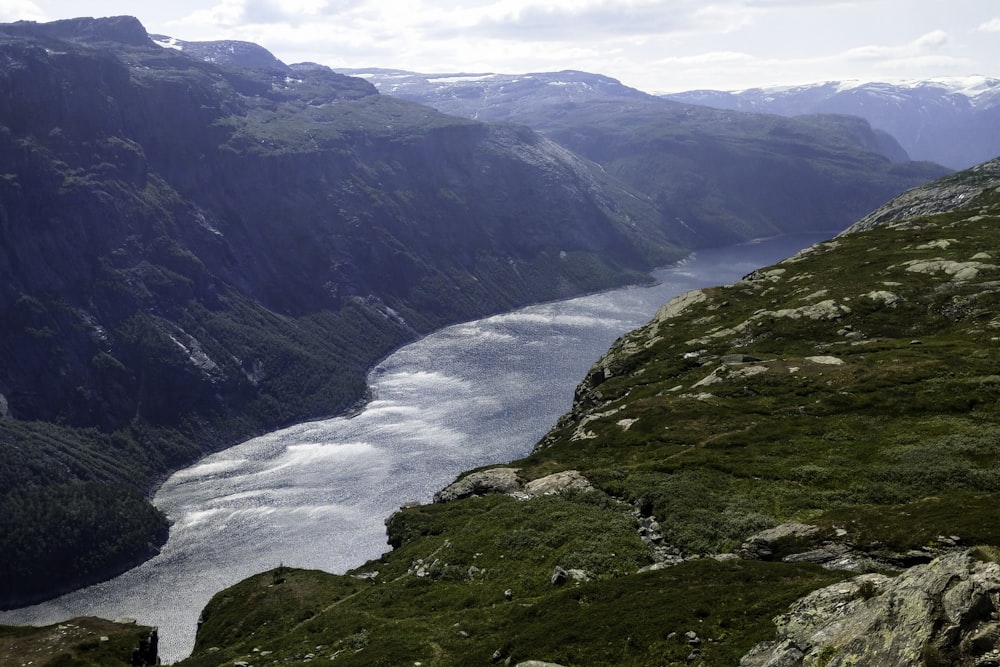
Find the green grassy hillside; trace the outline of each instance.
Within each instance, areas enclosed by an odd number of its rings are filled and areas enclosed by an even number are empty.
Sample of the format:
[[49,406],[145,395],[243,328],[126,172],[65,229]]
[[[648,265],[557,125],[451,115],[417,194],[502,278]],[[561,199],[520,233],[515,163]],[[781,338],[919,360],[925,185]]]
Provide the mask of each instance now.
[[[751,647],[775,634],[771,619],[804,593],[863,571],[894,572],[965,545],[1000,546],[995,509],[1000,498],[1000,373],[996,352],[1000,334],[1000,176],[997,162],[947,182],[976,184],[975,193],[936,205],[933,212],[835,238],[727,286],[696,291],[668,303],[649,324],[621,338],[580,385],[574,407],[529,456],[501,470],[471,472],[464,487],[477,495],[401,510],[387,522],[392,552],[344,576],[280,569],[258,575],[218,594],[206,608],[194,655],[182,664],[205,667],[245,660],[255,664],[422,665],[516,664],[529,658],[567,665],[734,665]],[[574,469],[590,482],[547,495],[535,489],[539,480]],[[767,544],[745,542],[759,531],[792,522],[804,524]]]

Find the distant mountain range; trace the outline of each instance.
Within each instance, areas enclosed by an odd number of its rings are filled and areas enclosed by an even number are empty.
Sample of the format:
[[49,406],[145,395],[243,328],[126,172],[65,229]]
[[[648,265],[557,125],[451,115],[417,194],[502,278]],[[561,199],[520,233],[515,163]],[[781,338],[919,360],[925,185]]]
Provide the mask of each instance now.
[[869,200],[897,188],[896,184],[913,176],[932,178],[947,172],[936,165],[911,163],[906,152],[888,133],[873,129],[863,119],[838,115],[814,115],[787,119],[771,114],[723,111],[664,99],[633,89],[603,75],[572,71],[510,75],[488,74],[424,74],[395,70],[369,69],[342,71],[369,80],[381,93],[425,104],[443,112],[473,119],[524,124],[597,164],[647,197],[660,211],[663,225],[691,246],[802,229],[836,229],[843,220],[862,216]]
[[857,81],[829,82],[800,86],[751,89],[736,91],[697,90],[665,95],[666,99],[716,108],[792,116],[821,113],[847,114],[864,118],[874,127],[894,136],[913,159],[934,161],[956,169],[966,168],[1000,155],[1000,79],[978,76],[918,80],[900,83],[861,82]]

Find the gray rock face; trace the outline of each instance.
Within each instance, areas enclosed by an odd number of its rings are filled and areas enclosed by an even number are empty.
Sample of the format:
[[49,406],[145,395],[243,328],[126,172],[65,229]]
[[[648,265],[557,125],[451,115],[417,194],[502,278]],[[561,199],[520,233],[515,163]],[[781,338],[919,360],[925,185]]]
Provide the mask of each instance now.
[[912,189],[905,192],[860,220],[844,231],[841,235],[864,231],[882,225],[898,224],[912,218],[963,208],[972,203],[976,197],[988,190],[995,189],[1000,181],[1000,158],[983,163],[971,169],[977,176],[976,180],[959,177],[941,179],[930,184]]
[[766,560],[772,556],[778,542],[785,539],[807,537],[814,535],[819,531],[818,527],[812,525],[797,523],[787,523],[760,532],[747,539],[736,552],[740,558],[752,560]]
[[589,491],[594,488],[586,478],[576,470],[561,471],[526,483],[523,486],[517,476],[518,469],[501,467],[475,472],[456,481],[435,494],[434,502],[441,503],[474,496],[479,496],[497,493],[512,495],[521,499],[528,499],[540,496],[561,493],[568,490]]
[[449,502],[458,499],[495,493],[512,493],[521,489],[521,485],[517,477],[517,468],[493,468],[472,473],[449,485],[434,495],[434,502],[438,503]]
[[582,474],[575,470],[569,470],[555,473],[529,482],[524,485],[524,492],[533,497],[558,493],[568,490],[588,491],[593,490],[593,486]]
[[882,667],[937,665],[968,667],[997,664],[1000,633],[998,602],[1000,595],[1000,563],[978,561],[968,550],[944,556],[928,564],[915,566],[894,578],[878,574],[867,574],[816,591],[794,603],[788,612],[774,619],[778,629],[774,640],[760,644],[740,660],[740,667],[747,667],[875,665]]

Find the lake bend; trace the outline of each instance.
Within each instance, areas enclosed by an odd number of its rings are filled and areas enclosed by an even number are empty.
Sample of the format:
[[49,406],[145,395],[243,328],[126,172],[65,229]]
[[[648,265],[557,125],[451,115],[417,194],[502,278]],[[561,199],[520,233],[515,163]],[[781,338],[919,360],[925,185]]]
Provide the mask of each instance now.
[[251,575],[281,565],[342,573],[388,551],[383,520],[404,503],[425,503],[464,470],[523,457],[571,405],[574,390],[590,367],[620,335],[645,323],[668,300],[691,289],[734,282],[754,269],[776,262],[817,241],[834,236],[830,234],[790,235],[697,252],[678,264],[655,272],[655,286],[626,288],[527,308],[445,328],[398,350],[375,367],[368,376],[372,399],[356,414],[300,424],[253,439],[210,456],[172,475],[155,494],[154,502],[172,521],[169,538],[158,556],[115,578],[37,605],[0,613],[0,624],[50,624],[86,614],[114,619],[126,617],[159,628],[161,660],[169,664],[192,652],[199,613],[214,593]]

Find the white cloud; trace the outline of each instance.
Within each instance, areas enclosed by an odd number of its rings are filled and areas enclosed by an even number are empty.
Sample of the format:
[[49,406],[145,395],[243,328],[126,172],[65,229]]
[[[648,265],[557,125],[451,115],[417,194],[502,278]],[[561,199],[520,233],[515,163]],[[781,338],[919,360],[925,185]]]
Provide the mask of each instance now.
[[508,0],[467,8],[421,12],[420,23],[428,35],[439,38],[463,34],[474,34],[488,38],[556,42],[578,42],[591,39],[606,42],[628,37],[665,35],[696,31],[718,31],[746,23],[747,10],[737,6],[708,5],[690,0],[550,0],[543,2],[520,0]]
[[978,26],[977,30],[983,32],[1000,32],[1000,18],[995,18]]
[[695,0],[173,0],[168,3],[137,3],[126,0],[88,0],[84,10],[79,0],[0,0],[0,20],[67,18],[85,12],[98,17],[133,12],[151,31],[189,40],[239,39],[259,43],[285,62],[316,61],[336,68],[381,66],[428,72],[490,71],[510,73],[572,69],[600,72],[647,91],[692,88],[728,88],[879,76],[879,72],[903,72],[915,78],[975,72],[996,76],[998,44],[989,36],[1000,30],[995,0],[964,0],[945,9],[938,0]]
[[46,21],[47,17],[43,11],[36,3],[29,0],[0,0],[0,22],[11,22],[19,20]]
[[949,35],[943,30],[936,30],[925,34],[912,42],[911,46],[916,49],[922,51],[939,49],[947,45],[950,41]]
[[949,35],[943,31],[937,30],[925,34],[908,43],[894,46],[880,45],[872,45],[854,48],[845,52],[845,57],[849,60],[888,60],[919,57],[940,49],[949,43]]
[[212,26],[233,26],[245,24],[267,25],[271,24],[290,23],[294,24],[304,20],[321,17],[331,4],[326,0],[221,0],[211,7],[195,11],[183,18],[176,20],[176,24],[206,24]]
[[[184,26],[189,25],[196,25],[206,27],[229,27],[238,25],[243,21],[246,13],[245,0],[223,0],[218,4],[206,9],[198,10],[187,16],[170,22],[170,25]],[[182,35],[180,39],[192,39]]]

